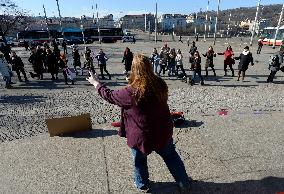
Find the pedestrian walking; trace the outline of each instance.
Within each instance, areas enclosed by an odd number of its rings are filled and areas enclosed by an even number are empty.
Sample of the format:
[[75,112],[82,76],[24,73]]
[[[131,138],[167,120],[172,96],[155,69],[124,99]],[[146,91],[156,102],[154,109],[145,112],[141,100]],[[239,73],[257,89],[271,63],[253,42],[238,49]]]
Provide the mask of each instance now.
[[258,45],[257,54],[260,54],[263,46],[263,42],[264,38],[262,39],[261,39],[258,41]]
[[202,55],[205,57],[206,57],[205,67],[206,75],[205,77],[208,77],[208,68],[210,67],[212,70],[214,74],[215,77],[216,75],[216,73],[214,67],[214,57],[216,57],[216,53],[214,51],[212,46],[210,46],[208,50],[205,54]]
[[97,77],[93,74],[87,79],[91,84],[95,86],[100,96],[109,103],[119,106],[122,112],[121,119],[121,128],[119,134],[122,136],[127,138],[127,144],[131,150],[133,158],[134,172],[134,183],[139,192],[147,193],[151,192],[148,168],[147,159],[148,155],[154,151],[161,156],[178,185],[182,193],[186,193],[190,192],[192,179],[187,175],[184,164],[176,150],[173,140],[173,124],[168,104],[167,105],[168,95],[168,88],[165,82],[160,78],[154,74],[150,60],[146,57],[142,55],[136,55],[134,58],[129,79],[128,86],[118,90],[112,90],[100,83]]
[[227,67],[229,66],[230,69],[232,73],[232,77],[234,77],[234,73],[233,64],[235,64],[234,55],[234,53],[231,46],[229,45],[225,51],[221,53],[218,53],[218,55],[224,55],[225,59],[224,60],[224,72],[225,72],[224,76],[227,76]]
[[179,37],[179,42],[183,43],[181,34]]
[[69,68],[67,64],[68,62],[68,60],[67,60],[65,55],[63,54],[60,55],[59,64],[58,62],[59,67],[63,70],[63,74],[66,86],[67,84],[68,86],[68,77],[71,81],[72,85],[74,85],[75,75]]
[[247,46],[246,46],[243,51],[240,55],[239,57],[235,57],[236,60],[239,60],[238,71],[239,69],[238,76],[237,82],[238,80],[239,82],[241,75],[242,77],[242,81],[244,81],[245,75],[246,72],[250,63],[251,63],[252,67],[254,65],[252,53],[249,51],[249,47]]
[[108,75],[109,79],[110,80],[111,80],[111,76],[107,70],[106,67],[106,63],[108,59],[108,58],[105,53],[104,53],[102,49],[101,48],[98,54],[95,58],[97,59],[100,69],[101,77],[101,79],[105,79],[103,72],[104,72]]
[[21,58],[18,56],[17,55],[15,51],[12,51],[11,55],[11,59],[12,69],[14,71],[16,71],[16,73],[20,82],[24,82],[23,81],[20,74],[21,72],[23,75],[26,83],[28,80],[25,72],[24,65],[24,64]]

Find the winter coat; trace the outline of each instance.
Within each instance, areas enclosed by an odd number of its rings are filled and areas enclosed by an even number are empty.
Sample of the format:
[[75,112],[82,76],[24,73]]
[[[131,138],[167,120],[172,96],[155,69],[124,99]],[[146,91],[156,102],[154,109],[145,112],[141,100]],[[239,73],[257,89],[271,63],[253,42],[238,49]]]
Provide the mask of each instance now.
[[238,69],[242,71],[246,71],[247,70],[250,63],[253,65],[254,65],[253,60],[252,53],[248,51],[249,52],[245,52],[241,53],[239,57],[235,57],[236,60],[240,60],[238,67]]
[[133,53],[131,52],[127,52],[129,53],[125,52],[124,55],[122,62],[124,62],[125,66],[125,70],[128,71],[132,70],[131,69],[133,58]]
[[105,54],[106,53],[100,53],[95,57],[98,61],[99,65],[105,65],[107,60],[108,60],[108,59]]

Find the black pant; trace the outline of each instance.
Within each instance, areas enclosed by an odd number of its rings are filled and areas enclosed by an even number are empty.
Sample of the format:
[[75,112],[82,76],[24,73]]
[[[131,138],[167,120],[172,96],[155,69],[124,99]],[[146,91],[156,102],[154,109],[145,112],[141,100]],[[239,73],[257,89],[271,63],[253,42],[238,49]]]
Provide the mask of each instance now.
[[22,81],[20,73],[20,71],[23,75],[25,80],[27,81],[27,77],[25,72],[24,67],[17,67],[16,71],[19,81]]
[[234,68],[233,70],[232,64],[224,64],[224,67],[225,75],[227,75],[227,66],[229,66],[229,67],[232,72],[232,76],[234,76]]
[[278,71],[271,71],[269,77],[268,75],[267,83],[272,82],[273,82],[273,80],[277,72]]
[[160,69],[158,73],[160,75],[163,70],[163,75],[165,75],[166,69],[166,65],[160,65]]
[[100,65],[100,70],[102,79],[104,79],[104,75],[103,72],[104,70],[109,77],[110,80],[111,76],[107,70],[106,68],[106,64],[100,64],[99,67]]
[[179,68],[180,68],[183,74],[184,77],[186,75],[185,71],[183,67],[183,65],[177,65],[176,68],[176,75],[178,75]]
[[[214,67],[212,66],[211,68],[214,74],[215,77],[216,75],[216,73]],[[208,67],[205,67],[206,74],[206,78],[208,75]]]
[[67,51],[67,47],[63,47],[64,53],[64,54],[68,54]]
[[262,46],[259,46],[257,50],[257,54],[260,54],[262,49]]

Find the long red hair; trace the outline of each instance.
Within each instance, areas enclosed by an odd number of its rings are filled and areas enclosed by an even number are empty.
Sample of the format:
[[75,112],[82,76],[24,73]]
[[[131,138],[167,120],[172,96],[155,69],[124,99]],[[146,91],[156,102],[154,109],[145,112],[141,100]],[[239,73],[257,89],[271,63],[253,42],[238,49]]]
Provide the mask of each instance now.
[[154,74],[152,67],[151,62],[148,58],[143,55],[140,54],[135,56],[132,63],[131,72],[129,79],[129,85],[136,89],[136,91],[134,94],[134,98],[136,103],[138,104],[141,102],[147,102],[147,101],[155,99],[157,101],[161,103],[167,103],[168,97],[168,88],[165,82],[160,78]]

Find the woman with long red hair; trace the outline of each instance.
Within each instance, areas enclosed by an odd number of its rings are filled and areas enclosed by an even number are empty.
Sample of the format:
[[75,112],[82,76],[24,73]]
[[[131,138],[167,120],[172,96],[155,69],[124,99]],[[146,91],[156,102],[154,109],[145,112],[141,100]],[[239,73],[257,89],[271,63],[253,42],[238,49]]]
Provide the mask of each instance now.
[[173,124],[167,102],[168,98],[168,88],[165,82],[153,72],[151,61],[146,57],[142,55],[136,55],[133,61],[129,78],[128,85],[121,89],[115,90],[111,90],[104,85],[100,84],[96,76],[92,74],[87,80],[93,85],[95,86],[100,96],[108,102],[120,106],[122,111],[120,135],[126,137],[128,146],[131,148],[134,162],[134,178],[135,186],[141,191],[146,192],[150,192],[149,181],[149,176],[147,162],[147,155],[154,151],[160,155],[163,159],[172,175],[182,191],[183,192],[188,192],[190,188],[191,178],[188,177],[183,163],[180,157],[176,151],[173,142]]

